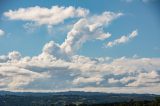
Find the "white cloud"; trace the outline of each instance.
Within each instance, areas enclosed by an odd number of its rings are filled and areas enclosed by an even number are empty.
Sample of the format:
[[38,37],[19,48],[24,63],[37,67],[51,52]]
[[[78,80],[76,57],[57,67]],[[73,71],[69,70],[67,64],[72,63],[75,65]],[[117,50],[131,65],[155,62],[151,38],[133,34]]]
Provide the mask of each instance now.
[[14,52],[10,52],[8,55],[8,58],[12,60],[19,60],[21,58],[21,54],[18,52],[16,51],[12,51]]
[[100,82],[104,80],[102,77],[103,76],[93,76],[91,77],[87,78],[89,77],[84,78],[86,77],[79,77],[73,80],[73,84],[80,85],[78,84],[82,84],[85,83],[83,84],[88,83],[86,84],[90,83],[93,83],[100,84]]
[[59,58],[64,59],[68,59],[71,55],[75,54],[76,51],[80,49],[80,48],[86,41],[91,40],[96,40],[94,39],[102,40],[106,39],[112,35],[110,33],[106,33],[103,31],[103,27],[107,25],[113,21],[115,19],[122,15],[122,13],[105,12],[99,15],[93,15],[89,17],[83,18],[82,18],[72,26],[74,27],[68,32],[67,37],[63,43],[62,44],[58,44],[53,41],[51,41],[44,46],[42,53],[43,55],[47,54],[52,55],[56,58],[59,59]]
[[46,54],[52,55],[57,58],[60,58],[62,55],[62,58],[64,54],[60,47],[61,46],[53,41],[48,42],[50,43],[45,44],[45,46],[43,48],[43,53]]
[[[53,91],[76,90],[91,91],[112,92],[145,93],[155,93],[160,92],[159,87],[160,87],[159,83],[160,81],[159,77],[160,63],[160,58],[128,58],[124,57],[115,59],[110,57],[92,58],[87,57],[78,55],[75,55],[76,51],[88,40],[102,40],[106,39],[112,35],[108,32],[104,32],[103,28],[111,23],[115,19],[122,15],[122,13],[104,12],[102,14],[98,15],[91,14],[87,16],[88,10],[80,8],[76,9],[72,7],[61,7],[55,6],[50,9],[38,7],[25,8],[14,11],[10,11],[5,13],[5,15],[14,20],[19,20],[32,21],[37,23],[41,25],[44,24],[49,24],[54,25],[63,22],[65,19],[74,17],[83,17],[76,22],[68,33],[65,41],[61,44],[51,41],[45,44],[42,50],[42,53],[36,56],[30,57],[22,57],[20,52],[15,51],[11,52],[5,55],[0,56],[0,90],[25,91]],[[139,32],[136,30],[127,36],[124,36],[110,43],[111,46],[118,44],[124,43],[136,37]],[[47,21],[51,18],[55,19],[60,16],[55,16],[60,13],[58,12],[65,13],[64,17],[60,15],[62,18],[56,22],[53,20]],[[46,11],[39,13],[38,10]],[[21,12],[25,12],[24,14]],[[57,14],[54,16],[52,15]]]
[[160,75],[155,71],[151,71],[147,73],[145,72],[146,73],[141,73],[137,76],[138,77],[134,79],[137,79],[135,81],[128,84],[127,86],[154,86],[158,84],[159,86],[160,82]]
[[36,23],[37,24],[42,25],[46,24],[47,25],[56,25],[63,22],[65,19],[77,17],[85,17],[89,12],[88,10],[81,8],[77,8],[77,9],[71,6],[67,7],[52,6],[50,9],[48,8],[36,6],[35,7],[21,8],[20,8],[17,10],[9,10],[9,11],[4,13],[4,15],[10,19],[11,20],[16,20],[31,21]]
[[[36,26],[37,28],[37,25],[41,25],[46,24],[48,27],[48,29],[54,25],[56,25],[62,23],[65,19],[77,17],[81,17],[73,26],[71,30],[68,32],[67,37],[64,42],[60,45],[52,42],[50,42],[50,45],[54,45],[56,48],[58,52],[57,53],[51,53],[59,57],[58,54],[59,52],[62,57],[63,57],[62,54],[66,55],[70,55],[75,53],[86,41],[91,40],[95,40],[95,39],[99,40],[103,40],[108,38],[112,35],[108,32],[105,32],[102,28],[108,25],[115,19],[123,15],[122,13],[104,12],[103,13],[98,15],[90,14],[89,15],[89,10],[82,8],[77,8],[77,9],[71,6],[69,7],[61,7],[55,6],[51,7],[51,9],[39,7],[37,6],[35,7],[21,8],[17,10],[8,10],[10,11],[4,13],[5,16],[12,20],[16,20],[31,21],[31,23],[28,23],[23,26],[31,31],[33,31]],[[46,51],[47,45],[44,48]],[[51,50],[54,51],[56,50]]]
[[111,36],[111,34],[107,33],[106,34],[103,30],[103,27],[107,25],[115,19],[122,15],[122,13],[105,12],[100,15],[95,15],[87,18],[83,18],[81,19],[76,23],[74,25],[70,32],[68,32],[67,37],[63,43],[62,43],[61,47],[64,52],[68,54],[73,53],[81,47],[83,43],[84,43],[89,40],[98,39],[103,40]]
[[40,73],[35,72],[22,68],[21,68],[14,66],[2,66],[4,67],[0,67],[0,76],[1,76],[0,80],[4,82],[0,82],[0,87],[4,88],[2,87],[4,87],[8,89],[14,90],[15,89],[20,89],[20,86],[24,86],[28,84],[36,79],[41,78],[46,78],[45,74],[43,72],[42,74]]
[[106,45],[108,47],[112,47],[116,45],[125,43],[131,40],[137,36],[138,35],[138,31],[136,30],[135,30],[127,36],[124,35],[117,39],[113,41],[108,42]]
[[[4,13],[5,16],[12,20],[16,20],[31,21],[32,23],[27,24],[26,23],[25,28],[29,29],[28,28],[32,31],[33,31],[35,26],[37,26],[38,23],[40,25],[47,24],[49,29],[52,25],[56,25],[62,23],[65,19],[77,17],[81,17],[73,26],[71,30],[68,32],[67,37],[63,43],[61,44],[54,43],[53,41],[52,41],[45,45],[43,52],[48,53],[53,55],[57,58],[62,58],[67,56],[65,55],[69,55],[69,56],[73,54],[78,50],[80,49],[80,48],[86,41],[91,40],[103,40],[108,38],[112,35],[108,32],[104,32],[103,28],[108,25],[115,19],[123,15],[122,13],[104,12],[103,13],[98,15],[90,14],[89,15],[89,10],[82,8],[77,8],[77,9],[71,6],[69,7],[62,7],[54,6],[50,9],[36,6],[36,7],[21,8],[17,10],[11,10],[7,12]],[[35,22],[36,25],[34,26],[33,22]],[[30,26],[30,25],[34,27],[33,28],[31,27]],[[56,52],[55,50],[56,48]]]
[[[128,89],[133,89],[138,92],[140,92],[142,87],[146,87],[148,90],[152,88],[153,91],[158,92],[157,86],[158,88],[160,80],[159,76],[160,58],[124,58],[110,59],[109,61],[104,58],[91,58],[83,56],[77,56],[79,55],[71,56],[70,60],[59,59],[55,59],[54,55],[46,54],[41,55],[32,57],[23,57],[16,61],[8,59],[8,55],[2,57],[9,60],[0,63],[0,89],[21,90],[27,91],[30,90],[45,91],[52,90],[52,91],[69,89],[72,90],[76,89],[83,90],[87,87],[93,88],[90,90],[93,91],[97,89],[101,86],[103,89],[100,90],[107,89],[107,92],[111,92],[113,87],[116,89],[120,88],[124,89],[125,86],[127,90]],[[118,93],[119,91],[114,90]],[[130,93],[134,92],[131,90]]]
[[109,33],[105,33],[107,34],[102,34],[98,37],[95,39],[103,40],[108,38],[112,35]]
[[1,28],[0,30],[0,37],[4,36],[5,34],[5,33]]

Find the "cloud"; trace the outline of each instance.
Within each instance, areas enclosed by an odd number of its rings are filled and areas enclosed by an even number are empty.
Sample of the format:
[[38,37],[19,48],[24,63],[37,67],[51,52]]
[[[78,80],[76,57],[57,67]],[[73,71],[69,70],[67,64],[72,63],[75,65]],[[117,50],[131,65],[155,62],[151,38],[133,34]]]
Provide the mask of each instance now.
[[83,77],[79,77],[73,80],[73,84],[80,85],[78,84],[83,84],[84,82],[84,84],[88,83],[86,84],[91,83],[96,83],[97,85],[101,83],[100,82],[104,80],[102,77],[103,76],[94,76],[90,77],[85,77],[87,78]]
[[8,58],[12,60],[19,60],[21,58],[21,54],[18,52],[16,51],[12,51],[14,52],[10,52],[8,55]]
[[125,84],[130,82],[131,81],[135,81],[136,78],[134,77],[129,76],[127,77],[123,77],[122,79],[118,79],[112,78],[108,79],[108,83],[112,84],[116,83],[120,83]]
[[[91,14],[87,15],[88,13],[86,9],[70,7],[63,7],[53,6],[51,9],[38,7],[23,8],[13,11],[5,12],[5,16],[6,16],[13,20],[19,20],[32,21],[41,25],[55,25],[63,22],[66,18],[81,17],[73,26],[67,34],[65,41],[61,44],[56,43],[55,41],[51,41],[45,44],[40,54],[36,56],[31,57],[27,56],[23,57],[18,51],[11,52],[6,55],[0,55],[0,90],[23,91],[63,91],[68,90],[91,91],[111,92],[144,93],[159,93],[160,81],[159,77],[160,75],[160,58],[142,58],[138,57],[134,58],[129,58],[125,57],[117,58],[105,57],[95,58],[85,57],[87,56],[76,55],[77,50],[79,50],[84,43],[90,40],[104,40],[110,37],[112,35],[108,32],[106,32],[102,29],[107,26],[115,19],[124,14],[120,13],[115,13],[106,11],[101,14]],[[132,33],[127,36],[123,36],[118,39],[113,41],[110,45],[112,46],[130,41],[138,35],[138,31],[134,30]],[[56,22],[52,19],[56,19],[59,15],[62,17]],[[40,10],[44,11],[46,12],[35,12]],[[64,13],[64,18],[62,15],[60,12]],[[26,17],[23,16],[26,15]]]
[[118,13],[108,12],[106,11],[101,14],[96,14],[98,15],[93,14],[89,14],[89,10],[82,8],[77,8],[77,9],[71,6],[70,7],[66,7],[52,6],[50,9],[37,6],[35,7],[21,8],[17,10],[10,10],[8,11],[3,14],[11,20],[17,20],[30,21],[33,23],[27,23],[24,27],[28,29],[28,28],[32,31],[35,29],[33,28],[38,26],[36,25],[42,25],[46,24],[49,28],[53,26],[51,25],[56,25],[62,23],[65,19],[72,18],[76,17],[74,18],[80,17],[80,19],[75,23],[71,29],[67,34],[67,38],[65,40],[62,44],[58,44],[53,41],[50,42],[45,45],[43,49],[43,54],[47,54],[46,53],[54,55],[57,58],[61,58],[72,55],[77,52],[86,41],[93,40],[104,40],[110,37],[112,33],[106,32],[102,29],[107,26],[114,20],[123,15],[122,13]]
[[[6,55],[0,56],[0,81],[1,81],[0,85],[0,89],[7,90],[14,90],[12,91],[18,90],[29,91],[27,90],[35,91],[33,90],[40,91],[46,91],[51,90],[53,91],[69,89],[72,90],[86,90],[90,87],[91,91],[97,90],[97,87],[103,91],[105,89],[109,89],[108,92],[112,91],[112,88],[116,89],[125,87],[129,89],[135,89],[135,91],[142,92],[140,89],[144,87],[149,90],[145,92],[149,92],[152,85],[154,92],[158,92],[157,86],[158,88],[160,80],[159,76],[160,58],[128,58],[124,57],[115,59],[109,58],[91,58],[83,56],[77,55],[71,55],[70,59],[61,58],[65,54],[60,47],[60,45],[52,41],[44,46],[42,53],[37,56],[29,57],[22,57],[20,53],[16,51],[11,52]],[[134,37],[136,35],[131,33],[130,37]],[[114,90],[118,93],[119,91]],[[99,88],[100,86],[103,88]]]
[[0,88],[3,87],[1,88],[5,87],[5,88],[14,90],[15,89],[20,89],[20,86],[24,86],[28,84],[36,79],[41,78],[45,78],[45,74],[38,73],[25,69],[14,66],[2,66],[4,67],[0,67],[0,77],[1,75],[0,82],[1,80],[0,84]]
[[116,45],[125,43],[131,40],[137,36],[138,35],[138,31],[136,30],[135,30],[127,36],[124,35],[117,39],[113,41],[108,42],[106,45],[108,47],[112,47]]
[[[112,35],[108,32],[106,32],[102,29],[107,26],[114,20],[123,15],[122,13],[118,13],[108,12],[106,11],[101,14],[89,14],[89,10],[82,8],[77,8],[77,9],[71,6],[69,7],[62,7],[54,6],[50,9],[36,6],[36,7],[21,8],[15,11],[11,10],[9,11],[4,13],[5,16],[12,20],[19,20],[35,22],[36,24],[41,25],[45,24],[48,25],[48,28],[52,27],[52,25],[56,25],[62,23],[65,19],[81,17],[73,26],[69,32],[67,33],[67,37],[63,43],[62,44],[58,44],[53,41],[50,42],[45,45],[43,49],[43,53],[53,54],[56,58],[65,58],[76,53],[86,41],[93,40],[104,40],[110,37]],[[38,26],[31,23],[27,23],[24,27],[33,31],[35,26]]]
[[35,7],[21,8],[20,8],[17,10],[9,10],[9,11],[4,13],[4,16],[8,17],[11,20],[16,20],[29,21],[34,22],[39,25],[56,25],[60,23],[63,23],[63,21],[69,18],[81,17],[85,17],[89,12],[88,10],[81,8],[77,8],[77,9],[71,6],[67,7],[59,6],[52,6],[50,9],[48,8],[36,6]]
[[110,23],[115,19],[121,16],[122,14],[122,13],[104,12],[102,14],[98,15],[92,15],[88,17],[84,18],[82,18],[79,20],[74,24],[72,29],[68,32],[67,37],[65,40],[62,44],[58,44],[53,41],[51,41],[45,45],[42,52],[43,55],[46,54],[54,55],[55,58],[68,59],[70,56],[75,54],[81,47],[86,41],[93,40],[103,40],[108,38],[112,35],[109,33],[105,33],[103,29],[103,27],[107,26]]
[[127,86],[152,86],[150,85],[154,86],[160,83],[160,74],[159,76],[158,72],[154,71],[151,71],[147,73],[146,72],[144,73],[140,73],[136,79],[135,77],[136,80],[135,81],[128,84]]
[[95,39],[103,40],[109,38],[111,35],[109,32],[108,33],[102,34],[98,37]]
[[138,92],[144,92],[139,89],[146,87],[145,93],[146,92],[150,93],[150,89],[152,89],[154,93],[158,92],[160,90],[156,89],[160,86],[159,84],[160,80],[159,78],[160,74],[159,70],[160,64],[160,58],[119,58],[115,59],[97,58],[91,58],[77,55],[71,56],[71,60],[57,59],[52,55],[48,54],[49,55],[45,55],[39,54],[41,55],[30,57],[22,57],[18,60],[9,59],[9,55],[3,56],[4,59],[8,59],[0,63],[0,89],[18,90],[29,91],[27,90],[46,91],[55,91],[59,90],[59,91],[67,89],[73,90],[77,89],[82,90],[87,90],[88,86],[92,91],[96,91],[99,87],[103,92],[103,89],[108,89],[107,92],[111,92],[113,87],[115,89],[121,88],[124,89],[131,89],[130,93],[133,93],[132,89]]
[[67,37],[63,43],[62,43],[61,47],[64,52],[68,54],[73,53],[80,48],[83,44],[84,43],[89,40],[99,39],[102,40],[109,38],[111,35],[110,33],[106,33],[103,31],[103,27],[107,25],[115,19],[122,15],[122,13],[105,12],[100,15],[95,15],[87,18],[83,18],[81,19],[76,23],[74,25],[70,32],[68,32]]
[[5,34],[5,33],[1,28],[0,30],[0,37],[4,36]]
[[43,48],[43,53],[46,54],[53,55],[58,58],[62,56],[63,54],[63,52],[61,50],[60,45],[54,42],[55,41],[50,41],[48,44],[47,42]]
[[17,61],[21,59],[21,54],[17,51],[13,51],[9,53],[7,54],[9,55],[0,55],[0,63],[3,63],[4,61],[4,63],[8,61]]

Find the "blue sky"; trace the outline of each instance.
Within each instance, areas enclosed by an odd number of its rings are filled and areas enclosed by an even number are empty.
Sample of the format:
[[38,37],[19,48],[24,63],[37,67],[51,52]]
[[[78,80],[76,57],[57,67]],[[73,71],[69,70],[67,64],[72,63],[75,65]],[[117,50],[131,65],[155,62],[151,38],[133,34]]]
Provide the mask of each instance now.
[[[23,26],[27,22],[17,20],[12,22],[5,17],[4,18],[3,13],[9,10],[15,10],[19,8],[23,8],[36,6],[40,6],[50,8],[55,5],[64,6],[72,6],[85,8],[89,9],[92,13],[96,14],[100,14],[104,11],[121,12],[125,15],[121,17],[113,22],[112,24],[105,28],[105,31],[111,32],[113,36],[108,39],[112,40],[119,37],[119,36],[127,34],[136,28],[139,32],[139,36],[135,39],[131,41],[126,44],[119,45],[111,48],[104,48],[102,44],[105,42],[101,41],[92,41],[86,42],[82,48],[78,52],[78,53],[86,56],[95,57],[107,56],[111,57],[132,56],[136,54],[142,57],[159,57],[160,51],[159,42],[160,36],[160,30],[158,29],[160,26],[159,19],[158,21],[159,15],[157,10],[158,8],[153,3],[158,1],[143,2],[139,0],[130,2],[126,2],[125,0],[104,0],[99,3],[99,1],[83,0],[75,0],[65,1],[53,0],[55,1],[49,0],[44,2],[44,0],[40,0],[36,1],[37,0],[24,1],[26,0],[18,1],[14,0],[12,1],[2,0],[0,8],[1,20],[0,28],[6,32],[6,36],[0,39],[0,54],[5,54],[11,51],[15,50],[20,51],[24,55],[34,56],[40,53],[42,48],[45,43],[53,39],[55,42],[62,43],[66,36],[67,32],[65,30],[62,34],[60,33],[49,34],[45,25],[37,28],[32,32],[26,31]],[[61,27],[62,27],[70,23],[65,21]],[[67,20],[71,22],[71,19]],[[96,51],[102,51],[100,52],[94,52]],[[59,27],[58,25],[55,27]]]
[[111,92],[116,93],[150,93],[159,94],[160,90],[160,31],[160,27],[159,0],[78,0],[5,0],[1,0],[0,3],[0,90],[19,91],[51,92],[58,91],[66,91],[70,90],[81,91]]

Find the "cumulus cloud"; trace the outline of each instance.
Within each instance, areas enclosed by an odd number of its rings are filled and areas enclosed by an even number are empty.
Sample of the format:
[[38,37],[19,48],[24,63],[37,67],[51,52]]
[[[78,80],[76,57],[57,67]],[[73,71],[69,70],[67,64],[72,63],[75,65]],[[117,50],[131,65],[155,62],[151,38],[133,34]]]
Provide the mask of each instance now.
[[4,36],[5,34],[5,33],[1,28],[0,30],[0,37]]
[[[26,91],[30,90],[34,91],[35,90],[45,91],[52,90],[52,91],[69,89],[72,90],[86,90],[87,92],[88,87],[94,91],[97,88],[101,86],[99,89],[103,90],[108,88],[117,87],[117,88],[124,87],[128,87],[130,90],[133,87],[138,87],[134,90],[139,90],[139,87],[146,87],[150,90],[151,85],[155,87],[155,92],[158,92],[159,80],[160,82],[159,76],[160,58],[126,58],[124,57],[116,59],[108,58],[91,58],[83,56],[77,55],[69,55],[62,46],[64,43],[60,45],[52,41],[48,42],[43,48],[42,53],[37,56],[29,57],[22,57],[20,52],[15,51],[11,52],[6,55],[0,56],[0,89],[7,90],[26,90]],[[84,36],[89,36],[86,40],[92,39],[92,38],[96,39],[100,36],[94,35],[91,39],[88,33],[89,30],[82,36],[75,34],[70,41],[75,43],[73,46],[77,43],[76,41],[80,39]],[[137,36],[137,32],[133,31],[129,36],[129,38],[133,38]],[[80,24],[79,28],[76,24],[73,28],[74,30],[78,30],[82,28]],[[86,25],[86,21],[88,26],[89,26],[88,22],[89,20],[83,19]],[[69,34],[67,36],[67,44],[70,36],[72,35]],[[77,40],[73,37],[78,37]],[[73,33],[72,30],[69,33]],[[82,31],[87,29],[84,28]],[[70,44],[72,49],[72,44]],[[96,28],[93,30],[97,30]]]
[[50,43],[45,44],[45,46],[43,48],[42,55],[48,55],[46,54],[52,55],[56,58],[61,58],[65,57],[65,55],[61,49],[59,44],[58,44],[53,41],[48,42]]
[[138,31],[136,30],[135,30],[127,36],[124,35],[117,39],[113,41],[108,42],[106,45],[108,47],[112,47],[116,45],[125,43],[131,40],[137,36],[138,35]]
[[0,58],[0,63],[6,62],[9,61],[17,61],[21,59],[21,54],[17,51],[13,51],[9,53],[7,54],[9,55],[1,55]]
[[154,86],[160,83],[160,74],[159,76],[158,72],[154,71],[150,71],[150,72],[145,73],[147,72],[141,73],[136,77],[138,78],[135,78],[136,80],[128,84],[127,86]]
[[50,8],[48,8],[36,6],[34,7],[23,8],[19,8],[18,10],[10,10],[4,13],[4,15],[10,19],[11,20],[17,20],[30,21],[34,22],[39,25],[45,25],[43,24],[50,25],[56,25],[63,22],[65,19],[77,17],[85,17],[89,12],[88,10],[81,8],[75,8],[71,6],[67,7],[59,6],[53,6]]
[[80,48],[86,41],[91,40],[95,40],[95,39],[99,40],[103,40],[108,38],[112,35],[109,33],[105,33],[103,29],[103,27],[107,26],[110,23],[115,19],[122,15],[122,13],[105,12],[99,15],[94,15],[89,17],[83,18],[82,17],[79,21],[74,24],[72,29],[68,32],[67,37],[63,43],[61,45],[56,43],[53,41],[50,42],[45,45],[43,49],[43,53],[53,55],[57,58],[67,58],[67,56],[69,56],[73,55],[76,51],[80,49]]
[[20,86],[24,86],[28,84],[36,79],[41,78],[45,78],[45,74],[43,72],[43,74],[35,72],[22,68],[21,68],[14,66],[1,66],[0,69],[0,77],[1,75],[0,82],[1,80],[0,84],[0,88],[5,88],[14,90],[15,89],[20,89]]
[[[22,57],[17,61],[11,60],[9,59],[5,62],[0,62],[0,81],[1,81],[0,85],[0,89],[20,90],[24,90],[28,91],[29,90],[46,91],[51,90],[53,91],[69,89],[70,90],[76,90],[74,89],[84,90],[84,88],[88,87],[92,88],[91,91],[96,91],[96,88],[102,89],[107,89],[108,92],[112,91],[112,88],[117,88],[117,93],[119,88],[134,89],[138,91],[143,87],[146,87],[148,93],[151,89],[156,92],[159,91],[158,87],[160,83],[160,74],[159,70],[160,64],[160,58],[121,58],[113,59],[97,58],[91,58],[83,56],[76,55],[71,57],[70,61],[62,59],[57,59],[53,56],[49,54],[45,56],[38,55],[40,56],[28,57]],[[45,83],[45,88],[44,86]]]
[[[111,33],[107,32],[104,31],[103,28],[108,25],[115,19],[123,15],[122,13],[104,12],[102,14],[98,14],[96,15],[92,14],[88,15],[89,14],[89,10],[82,8],[77,8],[77,9],[71,6],[70,7],[66,7],[52,6],[51,9],[39,7],[40,6],[37,6],[35,7],[21,8],[17,10],[8,10],[10,11],[4,13],[5,16],[12,20],[19,20],[35,22],[37,24],[41,25],[45,24],[49,26],[56,25],[63,22],[65,19],[77,17],[81,17],[73,26],[71,30],[68,32],[67,37],[63,43],[62,44],[58,44],[53,41],[50,42],[45,45],[43,49],[43,53],[47,54],[46,53],[54,55],[57,58],[61,58],[65,57],[66,59],[66,55],[70,55],[69,56],[73,54],[78,50],[80,49],[80,48],[86,41],[91,40],[96,40],[94,39],[100,40],[104,40],[110,37],[111,35]],[[28,25],[27,23],[26,28],[28,28],[29,23]],[[33,23],[31,24],[32,26],[33,24]]]
[[8,55],[8,58],[12,60],[19,60],[21,58],[21,54],[17,51],[12,51],[14,52],[10,52]]
[[[51,9],[38,7],[22,8],[14,11],[12,10],[3,14],[13,20],[19,20],[32,21],[41,25],[45,24],[50,25],[55,25],[62,22],[66,19],[76,17],[81,17],[73,26],[71,30],[67,34],[65,41],[61,44],[51,41],[45,44],[40,54],[36,56],[30,57],[28,56],[24,57],[17,51],[10,52],[6,55],[0,55],[0,90],[25,91],[61,91],[68,90],[91,91],[111,92],[144,93],[155,93],[159,92],[160,82],[159,75],[160,77],[160,58],[128,58],[124,57],[120,58],[113,58],[107,57],[95,58],[85,57],[87,56],[76,55],[76,51],[88,40],[104,40],[110,37],[112,35],[108,32],[104,32],[103,28],[110,24],[113,20],[121,16],[123,13],[104,12],[101,14],[91,14],[87,16],[88,10],[80,8],[75,9],[74,7],[63,7],[53,6]],[[123,36],[120,38],[112,42],[108,45],[112,46],[123,43],[129,41],[137,36],[138,32],[137,29],[127,36]],[[61,16],[61,11],[65,16]],[[56,23],[54,19],[57,19],[58,16],[58,19]],[[39,10],[44,11],[39,13]]]
[[98,39],[103,40],[108,38],[112,35],[110,33],[106,33],[103,31],[103,27],[107,25],[112,21],[122,15],[122,13],[105,12],[100,15],[95,15],[91,17],[85,18],[80,19],[77,23],[76,22],[70,32],[68,32],[67,37],[63,43],[62,43],[61,47],[65,53],[69,54],[72,53],[81,47],[83,43],[84,43],[89,40]]
[[[63,22],[65,19],[77,17],[81,17],[73,26],[71,30],[67,33],[67,37],[63,43],[62,44],[58,44],[53,41],[50,42],[45,45],[43,49],[43,54],[51,54],[55,56],[57,58],[66,58],[68,54],[68,56],[73,55],[76,51],[80,49],[80,48],[86,41],[91,40],[104,40],[110,37],[112,33],[106,32],[102,29],[107,26],[115,19],[123,15],[122,13],[118,13],[108,12],[106,11],[101,14],[93,15],[95,14],[89,14],[89,10],[82,8],[75,8],[71,6],[70,7],[66,7],[52,6],[49,10],[48,8],[44,8],[37,6],[35,7],[21,8],[17,10],[8,10],[10,11],[4,13],[5,16],[12,20],[19,20],[35,22],[36,24],[41,25],[45,24],[49,26],[49,28],[53,26],[51,25],[56,25]],[[28,28],[28,25],[30,26],[30,25],[33,26],[33,22],[32,24],[28,24],[25,25],[26,28]],[[31,30],[33,30],[32,27],[31,28]]]

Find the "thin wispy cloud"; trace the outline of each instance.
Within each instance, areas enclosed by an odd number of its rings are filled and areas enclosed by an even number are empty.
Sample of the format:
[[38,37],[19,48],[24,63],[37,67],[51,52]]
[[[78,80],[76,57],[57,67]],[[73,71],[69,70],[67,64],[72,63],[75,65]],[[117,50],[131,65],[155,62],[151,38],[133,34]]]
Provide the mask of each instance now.
[[113,41],[108,42],[106,45],[108,47],[112,47],[116,45],[123,44],[131,40],[137,36],[138,35],[138,31],[136,30],[135,30],[127,36],[124,35],[117,39]]

